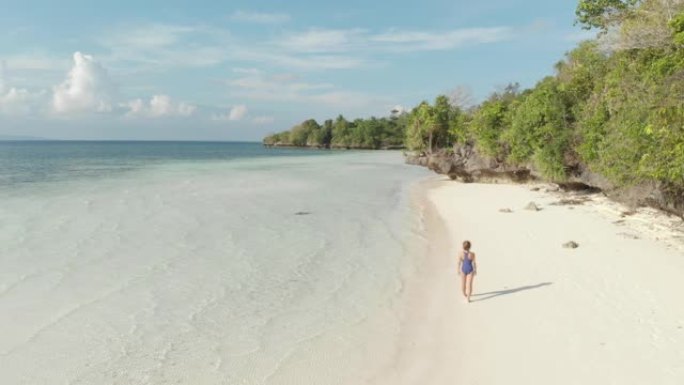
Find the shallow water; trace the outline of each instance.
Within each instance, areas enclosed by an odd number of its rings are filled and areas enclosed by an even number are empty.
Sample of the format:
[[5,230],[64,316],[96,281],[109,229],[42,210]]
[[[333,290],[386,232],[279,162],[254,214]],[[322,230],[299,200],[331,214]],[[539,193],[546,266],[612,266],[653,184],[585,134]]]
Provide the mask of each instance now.
[[393,343],[399,328],[397,309],[404,277],[410,274],[415,256],[410,253],[416,219],[409,206],[408,187],[428,171],[404,165],[400,152],[336,152],[288,150],[265,150],[255,144],[189,143],[46,143],[0,144],[0,368],[1,384],[335,384],[363,382],[392,360]]

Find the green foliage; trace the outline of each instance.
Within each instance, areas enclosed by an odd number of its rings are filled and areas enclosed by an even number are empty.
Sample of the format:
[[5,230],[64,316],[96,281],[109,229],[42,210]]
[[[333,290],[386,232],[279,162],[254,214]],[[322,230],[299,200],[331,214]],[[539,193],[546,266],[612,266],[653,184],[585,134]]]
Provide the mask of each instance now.
[[454,113],[455,108],[451,105],[448,97],[444,95],[440,95],[436,97],[432,111],[432,117],[433,123],[431,127],[433,138],[433,144],[431,149],[435,147],[443,147],[449,144],[449,136],[450,122]]
[[473,115],[469,127],[470,132],[478,147],[484,154],[494,157],[499,158],[505,157],[507,151],[501,139],[502,133],[510,127],[514,105],[519,95],[518,84],[509,84],[503,92],[492,94],[487,101],[483,102]]
[[463,111],[458,106],[453,106],[449,117],[448,128],[448,144],[457,143],[465,143],[469,140],[468,133],[468,128],[470,124],[470,115]]
[[332,133],[332,138],[331,143],[332,147],[343,148],[349,148],[351,145],[351,123],[346,120],[342,115],[339,115],[333,124]]
[[295,126],[291,130],[267,136],[263,141],[265,145],[329,148],[341,148],[348,149],[355,148],[364,149],[397,148],[403,147],[408,121],[405,113],[388,118],[381,118],[357,119],[350,123],[341,115],[334,120],[325,120],[322,126],[312,119],[307,120]]
[[316,121],[312,119],[309,119],[298,125],[293,128],[290,132],[290,136],[289,140],[292,145],[297,146],[305,146],[313,144],[318,142],[320,138],[320,127]]
[[642,175],[649,178],[668,182],[674,185],[682,186],[684,183],[684,124],[681,119],[682,111],[681,107],[676,109],[669,109],[662,112],[665,115],[676,113],[675,123],[666,119],[659,125],[654,127],[650,125],[645,128],[645,133],[650,136],[652,143],[649,149],[658,150],[654,152],[647,152],[642,155],[639,162],[639,168]]
[[528,95],[524,96],[513,112],[510,129],[505,132],[503,138],[510,148],[509,160],[514,163],[521,163],[532,161],[543,174],[550,179],[561,181],[565,179],[564,158],[569,149],[571,134],[568,123],[568,116],[563,93],[556,78],[550,77],[540,82]]
[[444,95],[439,95],[435,100],[434,105],[430,105],[428,102],[424,101],[415,108],[412,111],[408,116],[408,123],[406,133],[406,147],[411,150],[432,152],[433,148],[440,148],[449,146],[455,142],[465,142],[467,139],[467,127],[468,119],[460,108],[451,104],[449,98]]
[[577,149],[583,161],[592,169],[604,175],[619,185],[632,184],[645,180],[667,181],[680,186],[684,185],[681,166],[682,157],[677,155],[684,139],[682,132],[684,109],[681,103],[683,92],[681,75],[684,65],[683,52],[651,48],[647,49],[617,52],[610,57],[606,75],[596,83],[601,85],[592,95],[589,104],[583,109],[580,122],[582,140]]
[[406,146],[409,150],[416,151],[422,151],[428,149],[430,144],[428,139],[430,130],[429,128],[433,123],[433,117],[432,108],[428,102],[424,101],[413,109],[409,116],[409,119],[406,136]]
[[581,43],[578,47],[567,54],[565,60],[558,63],[556,67],[559,85],[562,90],[571,101],[573,105],[580,104],[585,101],[594,91],[596,87],[596,81],[604,76],[606,72],[608,59],[604,54],[599,51],[597,42],[593,41],[586,41]]
[[580,0],[576,9],[577,22],[583,25],[584,29],[597,28],[605,30],[613,23],[617,21],[635,6],[640,0]]
[[498,157],[502,151],[502,147],[499,140],[502,132],[509,126],[510,122],[509,120],[510,116],[508,112],[509,104],[501,100],[488,100],[483,103],[474,115],[470,127],[471,131],[475,137],[478,148],[484,153],[489,156]]
[[600,95],[592,95],[585,107],[579,114],[578,119],[579,121],[578,128],[580,139],[577,149],[580,158],[586,162],[592,164],[599,159],[601,150],[604,146],[606,135],[606,125],[610,118],[610,114],[605,102]]
[[684,13],[680,13],[670,20],[669,25],[673,32],[673,39],[675,44],[680,45],[684,45]]

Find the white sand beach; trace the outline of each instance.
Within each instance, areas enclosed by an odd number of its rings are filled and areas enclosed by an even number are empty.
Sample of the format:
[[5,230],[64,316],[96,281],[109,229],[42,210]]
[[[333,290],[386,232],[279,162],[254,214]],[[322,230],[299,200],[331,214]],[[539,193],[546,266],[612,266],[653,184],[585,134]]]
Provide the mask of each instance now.
[[[381,383],[404,384],[684,384],[684,248],[678,231],[671,228],[683,225],[681,220],[645,208],[623,215],[628,210],[596,193],[580,204],[553,205],[568,196],[527,185],[463,184],[438,177],[426,182],[423,203],[425,229],[432,246],[415,281],[407,285],[408,303],[397,360]],[[471,240],[478,257],[478,274],[475,280],[473,302],[465,303],[460,293],[456,254],[464,238]],[[530,211],[523,208],[531,201],[536,202],[542,210]],[[576,241],[580,246],[572,250],[561,246],[568,241]],[[508,207],[512,213],[499,212]]]

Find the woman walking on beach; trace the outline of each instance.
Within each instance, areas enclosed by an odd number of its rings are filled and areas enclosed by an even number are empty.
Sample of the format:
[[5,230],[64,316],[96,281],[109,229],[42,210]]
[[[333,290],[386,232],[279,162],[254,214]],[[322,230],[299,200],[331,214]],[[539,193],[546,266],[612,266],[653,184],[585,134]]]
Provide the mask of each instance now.
[[471,245],[470,241],[463,241],[463,249],[459,254],[459,269],[462,280],[462,284],[461,286],[463,295],[465,298],[466,302],[470,302],[470,298],[472,291],[473,279],[477,272],[477,267],[475,259],[476,257],[475,253],[470,251]]

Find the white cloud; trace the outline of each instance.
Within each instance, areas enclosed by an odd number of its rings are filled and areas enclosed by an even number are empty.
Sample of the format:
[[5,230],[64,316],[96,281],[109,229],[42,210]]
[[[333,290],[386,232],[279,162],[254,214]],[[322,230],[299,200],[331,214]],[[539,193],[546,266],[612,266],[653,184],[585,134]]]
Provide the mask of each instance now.
[[36,109],[39,101],[44,96],[43,92],[32,93],[23,88],[18,88],[10,86],[7,74],[7,65],[5,60],[0,61],[0,114],[11,115],[25,115]]
[[71,63],[63,57],[54,56],[41,53],[24,53],[6,56],[3,56],[5,62],[9,64],[13,69],[33,71],[54,71],[59,68],[64,68]]
[[53,87],[51,93],[44,91],[32,93],[25,89],[9,87],[5,73],[6,63],[2,61],[0,68],[0,113],[7,114],[24,114],[36,111],[44,111],[47,106],[50,111],[63,115],[110,112],[117,114],[122,113],[129,117],[146,117],[150,118],[169,117],[185,117],[193,115],[197,110],[196,106],[183,102],[177,102],[167,95],[161,94],[154,95],[147,102],[139,98],[123,103],[116,103],[115,91],[106,69],[91,56],[76,52],[73,56],[73,64],[64,81],[60,84]]
[[392,31],[375,35],[370,37],[370,41],[381,44],[385,50],[396,52],[418,51],[441,50],[450,50],[469,45],[492,43],[509,39],[513,32],[510,28],[504,27],[494,27],[492,28],[474,28],[460,29],[440,32],[432,31]]
[[258,69],[254,68],[233,68],[233,72],[243,74],[251,74],[249,75],[259,74],[260,72]]
[[259,101],[280,102],[304,104],[314,104],[346,109],[356,109],[381,103],[385,105],[389,101],[375,95],[364,93],[337,89],[332,83],[309,83],[301,81],[298,77],[291,74],[268,75],[261,72],[226,81],[233,97]]
[[106,45],[122,49],[126,48],[131,49],[152,49],[174,45],[181,41],[184,37],[197,31],[197,29],[191,26],[181,25],[157,24],[151,24],[138,27],[123,29],[103,39],[102,42]]
[[[136,27],[124,26],[115,30],[97,41],[112,53],[105,59],[115,68],[120,68],[127,72],[152,71],[156,73],[165,70],[187,67],[210,67],[237,61],[245,63],[247,67],[259,64],[310,71],[354,69],[371,66],[386,59],[387,54],[400,54],[421,51],[451,50],[464,46],[496,42],[519,36],[523,28],[496,27],[490,28],[472,28],[445,30],[400,30],[374,31],[359,28],[337,29],[315,28],[281,33],[272,37],[251,38],[232,34],[226,28],[203,24],[185,25],[161,24],[149,24]],[[290,18],[284,14],[237,11],[231,15],[232,20],[262,23],[282,22]]]
[[219,121],[239,121],[245,118],[248,113],[248,109],[246,105],[235,105],[226,113],[212,115],[212,120]]
[[494,27],[490,28],[467,28],[442,31],[422,30],[392,30],[380,33],[374,33],[361,29],[313,29],[303,32],[289,34],[274,43],[286,52],[299,53],[362,52],[370,54],[380,52],[391,52],[398,53],[414,51],[446,50],[455,49],[463,46],[496,42],[511,38],[513,30],[507,27]]
[[2,87],[0,87],[0,113],[11,115],[19,115],[28,114],[31,110],[31,103],[35,97],[25,89],[18,89],[13,87],[6,90]]
[[248,108],[244,105],[236,105],[238,106],[233,106],[230,111],[228,116],[229,120],[233,121],[237,121],[241,120],[246,116],[248,112]]
[[[76,51],[71,61],[42,55],[37,51],[31,56],[11,57],[11,64],[18,63],[21,88],[2,84],[0,98],[2,112],[50,111],[66,115],[81,113],[110,112],[142,117],[187,116],[195,114],[197,108],[190,104],[174,101],[163,93],[149,98],[135,98],[140,94],[151,95],[159,90],[154,83],[128,84],[126,91],[132,93],[131,100],[118,98],[109,74],[118,81],[138,79],[153,82],[167,75],[163,71],[237,63],[244,68],[233,69],[235,78],[227,81],[232,96],[249,103],[254,100],[323,105],[340,108],[361,109],[366,104],[377,105],[381,100],[385,109],[394,102],[379,95],[338,88],[334,84],[301,80],[298,72],[354,69],[378,65],[382,61],[398,60],[400,55],[427,50],[453,50],[468,45],[492,43],[524,35],[524,28],[499,27],[440,30],[431,29],[411,30],[386,30],[318,28],[293,30],[276,35],[234,36],[226,28],[204,24],[177,25],[153,23],[136,26],[121,26],[94,40],[109,55],[96,59]],[[285,14],[237,11],[230,17],[245,22],[272,23],[289,21],[290,17]],[[246,106],[236,106],[213,118],[228,120],[267,121],[249,115]],[[255,68],[284,68],[281,73],[267,74]],[[154,71],[155,77],[137,76],[138,71]],[[41,97],[32,90],[45,89]],[[107,63],[107,70],[100,64],[99,60]],[[65,68],[70,68],[64,79]]]
[[193,115],[196,110],[196,106],[181,102],[175,102],[167,95],[160,94],[162,95],[154,95],[147,103],[141,99],[132,100],[122,105],[125,109],[129,109],[125,116],[136,117],[147,117],[151,118],[170,117],[187,117]]
[[0,93],[3,93],[6,87],[7,87],[6,82],[7,84],[7,74],[6,76],[7,69],[6,71],[7,66],[6,61],[2,60],[1,62],[0,60]]
[[141,71],[152,71],[156,72],[172,68],[213,66],[224,62],[230,57],[229,43],[232,39],[229,30],[200,25],[149,24],[137,26],[124,26],[111,31],[105,36],[97,39],[98,43],[111,52],[107,58],[109,63],[114,63],[130,72]]
[[233,13],[230,17],[231,20],[236,21],[252,23],[263,24],[275,24],[287,22],[291,19],[288,14],[280,13],[268,13],[238,10]]
[[66,78],[61,84],[53,88],[53,94],[52,107],[55,112],[64,114],[90,112],[106,112],[111,111],[112,107],[111,102],[113,89],[107,71],[91,56],[76,52],[73,56],[73,66]]
[[280,46],[289,51],[300,52],[335,52],[348,51],[354,44],[363,43],[365,31],[358,29],[312,29],[302,33],[290,34],[280,41]]
[[335,70],[359,68],[367,64],[369,60],[363,57],[351,55],[327,54],[303,54],[300,52],[289,52],[281,47],[277,49],[271,47],[267,48],[248,46],[237,46],[231,51],[231,55],[237,60],[261,63],[269,66],[276,67],[293,68],[299,70],[315,71],[324,70]]
[[272,75],[267,75],[260,72],[256,72],[228,81],[228,85],[235,89],[240,90],[253,99],[266,100],[286,100],[301,92],[329,89],[335,87],[330,83],[310,83],[298,81],[298,76],[288,73],[284,73]]
[[334,91],[326,92],[309,96],[305,98],[311,102],[337,108],[348,109],[355,109],[375,105],[386,104],[387,101],[380,97],[370,94],[360,92],[340,90],[336,90]]

